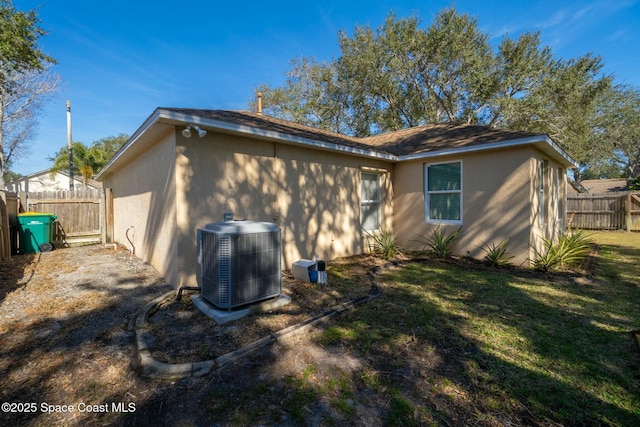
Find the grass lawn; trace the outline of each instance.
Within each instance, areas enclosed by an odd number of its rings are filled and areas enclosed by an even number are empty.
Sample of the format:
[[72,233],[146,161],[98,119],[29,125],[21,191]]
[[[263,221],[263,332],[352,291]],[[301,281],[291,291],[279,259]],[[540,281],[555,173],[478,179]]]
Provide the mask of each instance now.
[[[288,382],[296,391],[286,403],[295,417],[297,406],[320,395],[331,397],[333,406],[348,419],[352,401],[366,399],[367,395],[385,396],[388,423],[392,425],[474,425],[640,425],[640,351],[632,332],[640,328],[640,233],[601,233],[592,235],[601,248],[594,278],[585,281],[571,274],[543,274],[507,269],[481,269],[435,261],[410,263],[386,271],[380,278],[383,288],[383,296],[337,318],[316,340],[324,346],[339,346],[365,363],[366,368],[355,378],[347,378],[338,372],[320,388],[313,380],[313,367]],[[348,271],[333,270],[331,280],[340,280]]]

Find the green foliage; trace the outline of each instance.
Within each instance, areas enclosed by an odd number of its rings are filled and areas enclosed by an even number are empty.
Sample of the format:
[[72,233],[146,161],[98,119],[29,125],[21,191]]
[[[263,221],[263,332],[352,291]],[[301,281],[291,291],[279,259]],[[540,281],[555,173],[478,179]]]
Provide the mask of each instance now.
[[507,35],[496,43],[490,42],[494,37],[480,28],[476,18],[458,12],[452,7],[437,12],[430,24],[425,25],[416,17],[397,17],[392,11],[379,27],[357,26],[351,34],[342,31],[337,35],[341,55],[332,61],[321,63],[312,58],[298,58],[292,62],[283,87],[262,86],[264,110],[267,114],[328,130],[360,137],[422,125],[446,122],[463,122],[547,134],[578,162],[581,168],[574,170],[574,180],[581,181],[583,172],[599,177],[640,176],[640,93],[636,87],[613,86],[613,77],[603,74],[602,57],[590,53],[569,59],[555,58],[550,47],[542,44],[540,32],[527,32],[514,39]]
[[593,243],[593,239],[582,230],[568,230],[562,233],[556,242],[550,239],[543,238],[543,247],[541,251],[534,247],[535,256],[533,262],[535,268],[544,271],[556,270],[566,268],[571,268],[580,267],[585,260],[589,256]]
[[22,12],[17,10],[9,0],[0,0],[0,188],[4,188],[5,182],[4,174],[14,158],[19,156],[19,151],[33,135],[32,131],[37,120],[37,111],[40,105],[56,87],[55,79],[51,80],[47,78],[48,67],[55,63],[54,59],[44,53],[38,46],[39,38],[46,34],[35,11]]
[[[114,137],[107,137],[96,141],[89,147],[80,142],[74,142],[72,146],[73,165],[74,174],[81,175],[86,179],[90,179],[105,166],[119,148],[127,141],[128,137],[124,133]],[[67,147],[62,147],[54,156],[48,157],[53,163],[52,172],[63,171],[68,171],[69,167],[69,157]]]
[[397,242],[397,235],[386,229],[381,229],[377,232],[370,232],[365,230],[365,232],[373,241],[373,245],[372,249],[374,253],[381,254],[383,258],[387,260],[399,255],[400,256],[403,254],[401,249]]
[[485,253],[484,261],[488,264],[492,266],[501,267],[511,265],[510,260],[515,256],[507,256],[507,248],[508,239],[503,239],[500,243],[496,244],[494,242],[490,243],[484,244],[481,248]]
[[640,190],[640,175],[634,179],[631,180],[628,187],[630,191],[636,191]]
[[429,252],[432,255],[443,260],[448,258],[451,256],[454,242],[458,237],[462,227],[448,235],[446,233],[446,229],[441,229],[439,225],[433,232],[431,236],[427,239],[416,239],[417,242],[423,245],[423,251]]
[[13,172],[14,171],[8,170],[7,170],[4,175],[4,179],[7,181],[9,181],[21,178],[22,176],[21,174]]
[[44,68],[47,63],[55,63],[55,60],[39,49],[38,44],[39,38],[46,34],[35,11],[22,12],[17,10],[10,1],[2,0],[0,4],[0,84],[4,85],[8,73],[20,73],[28,70]]
[[331,62],[320,64],[311,58],[296,60],[283,88],[262,87],[265,110],[270,114],[326,129],[361,137],[430,123],[457,122],[475,123],[498,127],[547,133],[584,164],[588,161],[590,122],[598,96],[610,86],[611,78],[600,74],[602,67],[601,58],[590,54],[567,60],[555,60],[550,48],[541,44],[540,33],[524,33],[515,40],[506,35],[494,48],[491,35],[481,30],[476,18],[447,7],[436,14],[431,24],[425,27],[416,17],[400,18],[391,12],[382,25],[375,29],[368,26],[356,26],[352,36],[343,31],[338,34],[341,55]]
[[592,122],[593,131],[589,143],[591,160],[590,164],[597,171],[608,169],[614,171],[604,177],[613,178],[620,176],[633,178],[640,175],[640,89],[628,86],[619,85],[611,88],[600,95],[598,101],[598,110]]

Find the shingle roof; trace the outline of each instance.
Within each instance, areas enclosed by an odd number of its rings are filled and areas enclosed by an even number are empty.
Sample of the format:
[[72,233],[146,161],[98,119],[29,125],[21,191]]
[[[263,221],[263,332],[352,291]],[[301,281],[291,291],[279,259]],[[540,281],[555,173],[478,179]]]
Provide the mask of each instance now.
[[110,170],[113,164],[135,155],[141,151],[165,130],[162,126],[177,126],[191,124],[197,124],[206,129],[215,129],[220,132],[247,134],[253,137],[309,146],[319,149],[343,152],[350,154],[396,161],[437,156],[459,152],[469,152],[500,148],[514,145],[533,144],[566,167],[575,167],[576,163],[559,147],[545,135],[526,132],[492,128],[484,126],[449,123],[416,127],[364,138],[357,138],[272,117],[244,111],[216,110],[185,108],[157,108],[98,175],[98,179]]
[[293,122],[245,111],[217,110],[194,109],[178,108],[160,108],[163,110],[207,119],[233,123],[237,125],[250,127],[263,130],[275,132],[312,140],[317,140],[329,143],[369,150],[374,149],[385,152],[385,148],[377,147],[365,143],[362,139],[317,128],[310,127]]
[[304,138],[364,149],[374,150],[399,156],[432,152],[447,149],[452,149],[506,141],[541,135],[535,133],[492,128],[484,126],[455,123],[438,124],[416,127],[382,134],[364,138],[357,138],[272,117],[244,111],[215,110],[173,108],[163,108],[163,110],[209,119],[218,120],[270,131],[279,132]]
[[[612,192],[623,191],[627,190],[627,182],[626,178],[622,178],[618,179],[606,179],[584,180],[579,183],[586,189],[588,193],[593,194],[605,193]],[[567,187],[571,193],[578,193],[572,185],[571,188]]]
[[454,123],[421,126],[383,134],[361,139],[362,142],[376,147],[399,156],[432,152],[448,149],[454,149],[475,146],[490,143],[495,143],[542,135],[535,133],[492,128],[484,126]]

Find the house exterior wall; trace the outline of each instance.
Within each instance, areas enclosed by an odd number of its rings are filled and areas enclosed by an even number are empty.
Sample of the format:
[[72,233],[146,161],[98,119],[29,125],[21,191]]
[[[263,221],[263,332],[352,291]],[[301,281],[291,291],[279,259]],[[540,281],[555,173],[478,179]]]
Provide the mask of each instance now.
[[104,187],[112,189],[114,218],[114,241],[131,248],[126,235],[127,230],[131,228],[129,235],[135,247],[135,254],[155,267],[169,283],[177,283],[178,274],[177,263],[176,216],[175,136],[172,131],[165,134],[151,147],[111,174],[104,177]]
[[219,133],[209,132],[205,138],[184,138],[177,132],[177,149],[176,168],[177,234],[180,278],[178,286],[194,286],[197,282],[196,243],[196,230],[208,223],[222,221],[225,212],[231,212],[235,219],[246,219],[278,223],[281,229],[283,248],[282,267],[288,270],[294,261],[304,258],[310,259],[316,254],[322,259],[329,259],[363,252],[360,224],[360,174],[363,167],[383,169],[381,183],[383,190],[382,217],[391,227],[392,195],[390,176],[391,164],[362,158]]
[[288,245],[284,255],[289,267],[292,261],[302,258],[310,258],[315,254],[325,259],[329,259],[361,253],[367,250],[366,235],[361,228],[361,173],[366,172],[378,173],[380,177],[381,195],[381,228],[392,229],[393,201],[393,190],[391,181],[392,167],[391,163],[327,152],[311,150],[292,146],[278,146],[278,211],[285,241]]
[[[69,176],[59,173],[52,174],[48,171],[44,171],[44,172],[31,175],[7,182],[6,185],[8,191],[17,192],[34,193],[48,191],[56,191],[69,190]],[[74,189],[81,189],[85,187],[81,179],[74,177]]]
[[[532,244],[539,246],[542,237],[553,238],[563,229],[566,189],[565,171],[531,146],[446,156],[395,163],[277,142],[211,131],[203,138],[181,136],[181,128],[171,128],[144,151],[104,176],[104,187],[113,191],[115,241],[129,246],[125,231],[133,226],[135,254],[154,266],[175,287],[197,285],[196,230],[208,223],[222,221],[228,211],[234,218],[273,222],[281,227],[283,247],[282,267],[287,270],[295,260],[316,256],[326,260],[366,252],[368,239],[361,227],[361,173],[379,173],[381,186],[381,227],[396,232],[400,246],[409,249],[422,249],[417,240],[427,240],[440,225],[425,222],[424,167],[426,163],[462,161],[462,230],[454,248],[456,254],[480,258],[484,256],[481,246],[509,239],[508,250],[516,265],[527,265],[532,256]],[[540,196],[540,162],[546,162],[544,198]],[[461,225],[445,225],[447,232],[455,232]],[[540,220],[541,203],[545,204],[545,221]]]
[[[535,173],[532,158],[535,150],[528,148],[489,151],[457,156],[446,156],[397,164],[395,168],[394,183],[394,225],[400,244],[410,249],[422,249],[422,245],[415,240],[427,241],[439,226],[449,234],[462,227],[454,246],[454,252],[459,255],[468,255],[475,258],[483,258],[485,254],[481,248],[484,244],[500,243],[504,238],[508,239],[508,256],[514,256],[512,262],[517,265],[529,264],[533,215],[537,215],[532,203],[532,193],[534,186],[532,179]],[[462,161],[462,224],[452,225],[442,225],[425,222],[424,167],[425,163],[440,163],[450,161]]]
[[[530,162],[531,176],[530,180],[532,197],[531,210],[531,233],[530,237],[531,245],[530,256],[533,260],[536,251],[543,251],[544,239],[552,241],[556,240],[565,229],[566,219],[566,207],[567,185],[566,169],[535,150],[531,150],[532,154]],[[544,187],[541,195],[541,179],[540,164],[544,164]]]

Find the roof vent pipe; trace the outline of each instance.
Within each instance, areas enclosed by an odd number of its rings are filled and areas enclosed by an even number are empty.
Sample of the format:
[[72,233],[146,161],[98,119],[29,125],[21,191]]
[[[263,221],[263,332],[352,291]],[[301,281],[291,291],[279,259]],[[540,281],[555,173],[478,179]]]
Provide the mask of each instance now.
[[258,92],[257,95],[257,113],[258,115],[262,115],[262,92]]

